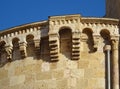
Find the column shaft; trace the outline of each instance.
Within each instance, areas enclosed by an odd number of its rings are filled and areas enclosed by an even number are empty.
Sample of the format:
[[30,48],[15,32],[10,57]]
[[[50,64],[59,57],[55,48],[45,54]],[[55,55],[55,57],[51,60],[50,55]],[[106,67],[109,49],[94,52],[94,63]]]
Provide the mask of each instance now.
[[108,84],[108,89],[111,89],[111,74],[110,69],[111,71],[110,66],[111,66],[110,63],[111,59],[110,61],[110,50],[107,50],[107,66],[108,74],[107,72]]
[[112,41],[112,46],[113,44],[112,51],[112,84],[113,88],[111,89],[119,89],[119,66],[118,63],[119,65],[118,58],[118,54],[119,56],[118,51],[118,41]]
[[111,45],[105,45],[104,50],[105,52],[106,50],[106,56],[107,58],[106,57],[107,63],[107,89],[111,89],[111,59],[110,55]]

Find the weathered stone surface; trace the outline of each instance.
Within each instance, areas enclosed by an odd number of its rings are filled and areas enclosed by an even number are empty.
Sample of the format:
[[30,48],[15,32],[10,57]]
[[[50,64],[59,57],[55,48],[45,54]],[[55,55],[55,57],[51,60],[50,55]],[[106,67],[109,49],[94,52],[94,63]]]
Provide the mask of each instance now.
[[88,85],[88,79],[86,78],[78,78],[77,81],[77,86],[76,84],[77,88],[78,89],[88,89],[86,88]]
[[89,67],[89,61],[81,60],[80,62],[79,60],[78,67],[78,68],[83,69],[85,69]]
[[5,79],[1,79],[0,82],[0,87],[2,88],[3,86],[3,89],[6,87],[10,87],[8,86],[10,85],[9,78],[3,78]]
[[52,79],[52,75],[51,71],[49,72],[45,72],[37,73],[36,75],[36,79],[39,80],[43,80]]
[[[112,81],[113,89],[119,89],[119,83],[118,85],[119,75],[119,65],[118,61],[119,55],[118,49],[119,43],[119,19],[99,18],[90,18],[82,17],[77,14],[75,15],[55,16],[49,17],[48,21],[39,22],[25,25],[9,29],[5,31],[0,32],[0,89],[106,89],[107,83],[107,57],[109,56],[112,65],[111,70]],[[104,47],[108,44],[111,48],[110,56],[105,52]]]
[[25,75],[21,75],[19,76],[14,76],[10,78],[10,86],[18,85],[22,83],[24,83],[25,79]]
[[61,79],[56,81],[57,83],[57,89],[68,89],[68,86],[67,79]]
[[8,77],[8,71],[3,69],[0,69],[0,80],[5,78]]
[[52,71],[52,74],[53,78],[58,79],[60,79],[64,77],[64,71],[62,70],[55,70],[57,71]]
[[45,81],[38,81],[40,82],[36,82],[35,85],[35,89],[49,89],[48,86],[47,82]]

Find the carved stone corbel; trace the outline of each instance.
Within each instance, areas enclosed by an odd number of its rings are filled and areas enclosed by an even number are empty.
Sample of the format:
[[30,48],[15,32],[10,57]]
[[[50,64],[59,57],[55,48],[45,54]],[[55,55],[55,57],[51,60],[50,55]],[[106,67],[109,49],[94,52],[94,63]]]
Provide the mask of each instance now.
[[12,61],[12,55],[13,47],[9,45],[10,46],[5,46],[5,51],[7,54],[7,59],[8,61]]
[[94,47],[97,51],[98,47],[98,45],[100,40],[100,36],[98,35],[93,35]]
[[35,51],[37,55],[40,55],[40,39],[35,39],[34,41],[35,47]]
[[23,58],[27,57],[27,52],[26,51],[27,43],[25,42],[20,42],[19,45],[20,52],[21,54],[21,58]]
[[88,38],[88,36],[87,35],[82,33],[80,37],[80,38],[82,42],[86,42]]

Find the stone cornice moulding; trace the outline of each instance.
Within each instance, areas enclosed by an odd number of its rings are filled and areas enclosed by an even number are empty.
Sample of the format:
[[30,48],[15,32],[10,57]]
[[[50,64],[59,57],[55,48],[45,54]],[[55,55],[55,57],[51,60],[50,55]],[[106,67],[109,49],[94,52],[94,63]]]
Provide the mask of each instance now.
[[41,26],[48,25],[48,21],[47,20],[45,21],[36,22],[32,23],[18,26],[8,29],[0,31],[0,35],[4,35],[4,34],[18,31],[29,28],[33,28],[39,26]]
[[49,20],[53,20],[64,19],[76,18],[77,16],[77,18],[82,16],[79,14],[74,14],[72,15],[68,15],[58,16],[60,15],[56,16],[49,16]]
[[87,17],[82,17],[81,19],[81,23],[89,23],[102,24],[108,24],[115,25],[119,25],[119,19],[107,18],[101,18]]
[[[107,27],[108,25],[113,26],[117,26],[119,29],[119,19],[106,18],[102,18],[88,17],[81,17],[81,15],[79,14],[73,14],[75,15],[71,15],[55,16],[49,16],[48,20],[44,21],[36,22],[32,23],[19,26],[15,27],[2,31],[0,31],[0,37],[5,36],[5,38],[10,36],[14,36],[14,34],[23,34],[27,32],[27,30],[33,29],[35,28],[40,29],[38,28],[42,29],[46,27],[47,26],[49,27],[50,25],[54,26],[56,24],[51,24],[55,21],[53,20],[58,21],[57,23],[60,23],[58,22],[64,20],[65,20],[61,26],[63,26],[67,24],[71,26],[72,23],[72,25],[76,24],[75,25],[77,24],[82,26],[83,28],[84,26],[84,24],[88,24],[89,25],[90,23],[90,27],[92,25],[96,25],[97,27],[97,24],[103,25],[103,27]],[[59,25],[61,24],[57,24],[57,26]],[[47,29],[50,30],[50,28]],[[23,33],[20,32],[23,31]],[[73,21],[70,20],[72,19]]]

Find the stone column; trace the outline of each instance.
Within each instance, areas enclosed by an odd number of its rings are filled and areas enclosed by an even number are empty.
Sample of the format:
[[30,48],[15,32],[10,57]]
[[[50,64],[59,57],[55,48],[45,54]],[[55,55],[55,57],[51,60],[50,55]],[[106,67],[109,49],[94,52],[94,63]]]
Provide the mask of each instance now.
[[110,55],[111,45],[105,45],[104,50],[106,53],[107,60],[106,58],[107,62],[107,89],[111,89],[111,60]]
[[112,89],[119,89],[119,63],[118,59],[119,61],[118,56],[119,56],[118,51],[118,45],[119,41],[115,39],[112,39]]

